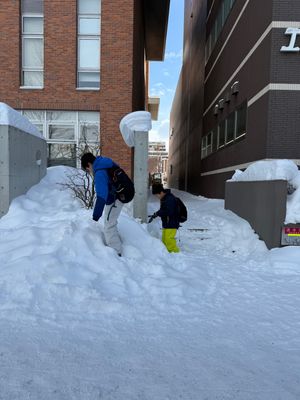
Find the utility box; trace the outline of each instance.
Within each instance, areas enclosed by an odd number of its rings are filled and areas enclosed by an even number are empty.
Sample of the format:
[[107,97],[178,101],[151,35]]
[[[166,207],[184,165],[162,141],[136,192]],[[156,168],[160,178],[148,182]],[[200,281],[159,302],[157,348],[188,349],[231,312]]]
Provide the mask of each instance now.
[[[25,193],[34,185],[38,183],[46,175],[47,167],[47,147],[46,140],[41,137],[35,127],[32,126],[32,132],[37,134],[29,134],[30,129],[27,129],[29,122],[17,112],[9,107],[0,103],[0,217],[7,213],[11,202],[15,198]],[[27,131],[22,130],[23,125]],[[9,124],[17,125],[18,127]]]
[[286,215],[287,191],[287,180],[270,180],[268,181],[230,181],[226,182],[225,193],[225,208],[230,210],[241,217],[248,221],[253,229],[266,244],[269,249],[282,246],[282,230]]

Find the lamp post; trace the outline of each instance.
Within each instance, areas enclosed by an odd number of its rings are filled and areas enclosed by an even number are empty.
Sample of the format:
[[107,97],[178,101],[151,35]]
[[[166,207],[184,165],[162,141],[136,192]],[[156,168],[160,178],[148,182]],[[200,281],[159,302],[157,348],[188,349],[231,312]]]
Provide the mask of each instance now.
[[130,147],[134,147],[134,176],[135,194],[133,206],[133,212],[134,218],[138,218],[146,224],[147,220],[148,177],[148,133],[152,126],[150,113],[145,111],[138,111],[126,115],[120,122],[120,130],[126,144]]

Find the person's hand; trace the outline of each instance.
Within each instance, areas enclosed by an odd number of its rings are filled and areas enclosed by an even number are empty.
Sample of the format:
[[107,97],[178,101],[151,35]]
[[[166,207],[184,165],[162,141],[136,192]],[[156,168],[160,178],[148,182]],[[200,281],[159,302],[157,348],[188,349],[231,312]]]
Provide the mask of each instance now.
[[148,223],[151,223],[157,216],[157,215],[155,212],[154,214],[149,216],[148,215],[149,219]]

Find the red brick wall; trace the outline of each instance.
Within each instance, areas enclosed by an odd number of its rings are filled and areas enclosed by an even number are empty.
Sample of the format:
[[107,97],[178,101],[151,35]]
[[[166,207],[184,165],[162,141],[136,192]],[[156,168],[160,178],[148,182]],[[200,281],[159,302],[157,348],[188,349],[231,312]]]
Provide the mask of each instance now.
[[122,117],[129,112],[142,107],[141,99],[144,95],[144,80],[140,78],[143,70],[143,41],[140,35],[136,35],[134,40],[134,32],[143,32],[142,15],[139,1],[131,0],[102,0],[101,35],[100,91],[82,91],[76,90],[76,77],[77,63],[76,0],[44,0],[44,35],[45,39],[44,52],[45,60],[44,89],[40,90],[20,89],[20,64],[21,60],[20,41],[20,0],[0,0],[0,101],[8,103],[12,107],[22,109],[91,110],[100,111],[100,129],[102,154],[113,158],[131,173],[131,151],[125,144],[119,132],[119,123]]

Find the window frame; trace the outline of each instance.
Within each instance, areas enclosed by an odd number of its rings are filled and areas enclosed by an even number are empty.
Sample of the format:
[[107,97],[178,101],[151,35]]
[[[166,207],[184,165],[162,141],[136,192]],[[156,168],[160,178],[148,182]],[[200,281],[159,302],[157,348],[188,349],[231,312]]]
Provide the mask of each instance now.
[[[87,35],[88,36],[92,36],[96,35],[100,37],[101,27],[101,19],[99,15],[99,17],[94,15],[88,14],[78,14],[78,36],[83,36]],[[95,20],[99,20],[99,33],[96,34],[92,33],[81,33],[80,30],[80,20],[82,19],[87,19],[87,20],[91,19]]]
[[[100,13],[79,13],[79,0],[77,0],[77,62],[76,85],[76,90],[93,90],[100,91],[100,84],[101,56],[101,0],[99,0],[100,5],[99,9]],[[95,40],[99,41],[99,68],[85,68],[80,67],[80,40]],[[88,33],[89,34],[80,33],[80,19],[99,19],[99,30],[98,34],[94,34]],[[99,85],[95,86],[80,86],[80,73],[96,73],[99,77]]]
[[[224,148],[226,144],[226,121],[224,120],[220,122],[218,126],[218,141],[217,148],[218,150]],[[221,146],[220,143],[220,134],[221,126],[224,122],[224,142]]]
[[[207,45],[208,51],[205,58],[205,63],[206,65],[208,61],[220,36],[227,19],[234,5],[235,1],[236,0],[222,0],[220,3],[214,18],[211,25],[212,27],[207,37],[207,41],[210,40],[210,42],[208,46]],[[226,16],[225,7],[225,2],[228,1],[229,6],[229,10]],[[219,13],[221,16],[221,25],[218,30],[218,22]],[[211,39],[213,38],[214,40]]]
[[[207,157],[212,154],[213,154],[214,132],[212,129],[208,134],[202,137],[201,144],[201,159],[203,159]],[[209,145],[208,143],[209,137],[211,142]]]
[[[47,137],[49,142],[57,143],[57,142],[61,143],[63,141],[66,143],[73,143],[73,141],[76,145],[76,123],[64,121],[65,122],[57,121],[47,121]],[[63,138],[62,139],[52,138],[50,136],[50,128],[51,126],[64,127],[70,127],[74,128],[74,137],[73,139],[69,139]]]
[[206,149],[207,139],[207,135],[206,135],[202,137],[201,144],[201,159],[204,159],[205,158],[207,154],[206,155],[206,151],[207,147]]
[[[84,111],[86,113],[86,118],[81,119],[80,113],[82,113],[82,110],[78,111],[72,110],[55,110],[51,109],[47,110],[34,110],[26,109],[24,110],[20,110],[20,113],[28,118],[25,114],[26,111],[37,111],[43,113],[43,119],[35,120],[30,120],[31,123],[36,126],[43,126],[43,136],[47,142],[47,145],[52,144],[74,144],[77,150],[79,149],[81,144],[84,143],[81,139],[81,127],[85,125],[90,125],[98,127],[98,138],[94,141],[87,140],[87,145],[92,147],[99,143],[99,149],[101,144],[100,117],[100,111]],[[74,126],[74,139],[70,140],[66,139],[54,139],[50,138],[49,133],[49,125],[68,126]],[[56,111],[63,112],[74,112],[74,119],[65,120],[57,119],[47,119],[48,113]],[[91,113],[97,113],[98,119],[94,117],[94,119],[88,119],[88,114]],[[77,167],[80,167],[80,160],[77,160]]]
[[[236,126],[235,139],[237,140],[243,137],[247,134],[247,128],[248,110],[248,104],[246,100],[245,102],[240,105],[236,110]],[[238,136],[237,137],[238,125],[238,112],[243,108],[245,108],[245,132]]]
[[[208,156],[213,153],[213,131],[210,131],[207,136],[206,145],[206,156]],[[210,137],[210,144],[208,144],[209,139]],[[209,149],[210,147],[210,151]]]
[[[44,14],[30,13],[21,14],[21,43],[22,47],[21,56],[21,83],[20,88],[25,89],[44,89]],[[25,55],[25,39],[37,39],[42,41],[42,49],[43,63],[42,67],[24,67]],[[43,28],[42,33],[26,33],[24,30],[24,18],[38,18],[42,19],[43,25],[42,23]],[[43,84],[35,86],[29,85],[25,85],[24,80],[24,74],[27,72],[38,72],[42,73],[42,78]]]
[[[226,119],[225,130],[225,145],[226,145],[230,144],[234,142],[236,137],[236,126],[237,118],[236,111],[232,111],[234,112],[230,113]],[[233,130],[233,134],[232,139],[228,141],[227,137],[228,133],[229,116],[233,115],[234,119],[233,125],[234,123]]]
[[[76,143],[77,142],[57,142],[47,141],[47,162],[48,166],[51,166],[51,161],[52,160],[56,160],[55,158],[51,158],[50,160],[49,154],[50,156],[50,146],[55,145],[67,145],[74,146],[75,152],[75,158],[63,158],[66,160],[70,160],[70,164],[75,167],[76,166],[78,166],[77,153],[78,147]],[[64,164],[58,164],[54,163],[53,165],[66,165]],[[72,151],[71,149],[71,153],[72,155]]]
[[[93,37],[90,35],[86,35],[84,36],[78,37],[78,75],[79,73],[90,72],[95,73],[100,71],[100,57],[99,60],[99,69],[87,67],[80,67],[80,42],[81,40],[90,41],[99,41],[99,49],[100,50],[100,37],[98,38]],[[100,51],[99,51],[99,57],[101,56]]]
[[[84,122],[80,122],[79,120],[78,127],[78,139],[79,145],[82,142],[81,137],[81,128],[84,126],[98,126],[100,132],[100,124],[95,122],[93,123],[90,121]],[[94,144],[98,142],[99,138],[98,139],[94,141],[90,140],[88,140],[89,143]]]

